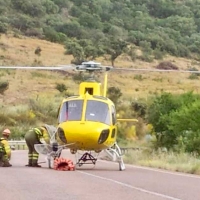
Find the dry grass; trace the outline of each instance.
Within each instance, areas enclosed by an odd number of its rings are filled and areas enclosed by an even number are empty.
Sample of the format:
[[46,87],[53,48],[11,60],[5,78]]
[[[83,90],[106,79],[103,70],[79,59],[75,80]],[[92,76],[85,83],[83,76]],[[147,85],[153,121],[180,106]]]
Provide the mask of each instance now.
[[185,153],[181,153],[177,154],[172,152],[163,153],[165,152],[155,152],[149,153],[142,151],[132,151],[125,155],[124,158],[126,163],[134,164],[136,165],[149,167],[156,168],[165,169],[167,170],[181,172],[193,174],[200,174],[200,162],[198,157],[194,155],[192,155]]
[[[0,42],[1,49],[0,50],[1,59],[0,60],[0,65],[20,65],[24,66],[28,65],[30,66],[38,64],[44,66],[56,66],[60,64],[69,64],[72,58],[72,56],[68,56],[64,55],[65,50],[63,46],[58,44],[49,42],[44,40],[40,40],[36,39],[23,37],[19,38],[15,38],[11,36],[7,35],[1,35]],[[35,48],[40,47],[42,51],[41,52],[41,56],[39,56],[35,54]]]
[[[181,93],[189,91],[200,92],[199,83],[198,85],[199,80],[194,80],[188,79],[189,74],[142,72],[114,72],[114,71],[109,74],[109,87],[112,86],[119,87],[127,100],[142,98],[148,98],[155,94],[159,93],[163,91],[175,93]],[[31,66],[54,66],[68,64],[72,61],[72,57],[64,54],[65,50],[63,45],[52,43],[47,41],[24,37],[16,38],[9,35],[1,35],[0,40],[0,65]],[[57,72],[50,72],[43,71],[37,72],[21,70],[17,70],[13,71],[9,70],[8,72],[4,72],[0,71],[1,80],[8,80],[10,84],[9,90],[7,90],[1,100],[7,103],[18,103],[23,102],[24,99],[29,98],[33,95],[36,96],[42,93],[45,93],[51,95],[56,95],[55,84],[58,83],[64,83],[69,87],[70,92],[77,93],[78,89],[78,85],[73,82],[70,76]],[[123,57],[117,59],[115,65],[119,67],[146,68],[154,68],[160,61],[156,61],[151,63],[144,62],[137,60],[133,62],[127,57]],[[168,56],[164,60],[170,61],[177,65],[181,69],[187,69],[191,67],[199,68],[200,64],[196,62],[182,58],[176,58]],[[42,49],[41,56],[34,54],[35,50],[38,46]],[[104,64],[108,65],[111,63],[98,59]]]

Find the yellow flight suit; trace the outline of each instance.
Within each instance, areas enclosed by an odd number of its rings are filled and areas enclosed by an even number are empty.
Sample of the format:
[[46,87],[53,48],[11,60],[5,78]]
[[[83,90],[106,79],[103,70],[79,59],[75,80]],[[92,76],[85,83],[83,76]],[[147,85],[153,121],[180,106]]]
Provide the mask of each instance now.
[[13,166],[9,163],[9,161],[11,158],[11,149],[9,144],[6,138],[2,137],[1,139],[0,137],[0,141],[3,145],[5,152],[5,153],[2,158],[2,162],[5,167]]

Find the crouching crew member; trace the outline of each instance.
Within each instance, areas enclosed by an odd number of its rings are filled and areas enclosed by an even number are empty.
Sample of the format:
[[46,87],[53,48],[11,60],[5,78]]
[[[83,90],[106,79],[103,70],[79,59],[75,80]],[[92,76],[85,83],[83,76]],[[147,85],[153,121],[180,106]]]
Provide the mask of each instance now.
[[2,137],[0,139],[0,166],[3,167],[10,167],[12,166],[9,161],[11,158],[11,150],[10,146],[8,142],[8,139],[11,133],[9,129],[5,129],[2,133]]

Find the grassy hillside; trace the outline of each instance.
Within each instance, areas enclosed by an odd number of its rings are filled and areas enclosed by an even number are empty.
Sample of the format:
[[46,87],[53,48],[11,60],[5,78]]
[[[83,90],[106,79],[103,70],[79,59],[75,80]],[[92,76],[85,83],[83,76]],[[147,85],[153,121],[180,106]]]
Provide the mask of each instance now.
[[[163,91],[175,93],[181,93],[193,90],[195,92],[200,92],[199,83],[199,79],[189,79],[189,74],[177,73],[134,72],[116,72],[112,71],[109,75],[109,86],[119,87],[123,94],[123,99],[129,100],[143,98],[148,98],[155,94],[159,93]],[[5,66],[13,65],[14,66],[54,66],[68,64],[72,61],[72,56],[66,55],[63,45],[52,43],[44,40],[34,39],[24,37],[16,38],[10,35],[1,35],[0,40],[0,65]],[[1,70],[0,73],[1,81],[8,80],[10,84],[9,88],[1,99],[5,103],[18,104],[23,102],[32,96],[36,97],[41,94],[48,95],[55,95],[59,93],[55,88],[56,83],[64,83],[69,88],[69,92],[77,94],[78,90],[78,85],[72,81],[71,76],[67,73],[44,71],[18,70]],[[121,67],[146,68],[154,68],[160,61],[155,61],[151,63],[143,62],[140,60],[132,61],[127,57],[122,56],[116,60],[116,66]],[[196,61],[172,57],[168,56],[163,60],[170,61],[175,64],[181,69],[185,69],[193,67],[199,69],[200,64]],[[40,56],[35,54],[35,48],[40,47],[42,51]],[[105,64],[109,65],[110,63],[100,59],[98,60]]]

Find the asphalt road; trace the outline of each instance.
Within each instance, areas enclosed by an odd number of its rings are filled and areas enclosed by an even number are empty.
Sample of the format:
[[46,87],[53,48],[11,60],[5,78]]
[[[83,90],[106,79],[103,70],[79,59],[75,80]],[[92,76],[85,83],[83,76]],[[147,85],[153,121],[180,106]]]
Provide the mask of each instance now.
[[[127,165],[125,171],[118,171],[118,164],[111,162],[99,160],[95,167],[90,165],[86,165],[73,171],[56,171],[47,167],[47,163],[43,163],[41,168],[24,167],[27,162],[27,150],[12,151],[12,161],[13,167],[7,168],[0,168],[0,199],[5,200],[200,200],[200,176],[185,174],[153,169]],[[62,152],[62,157],[70,158],[74,160],[74,156],[66,150]],[[40,154],[40,161],[44,161],[45,157]]]

